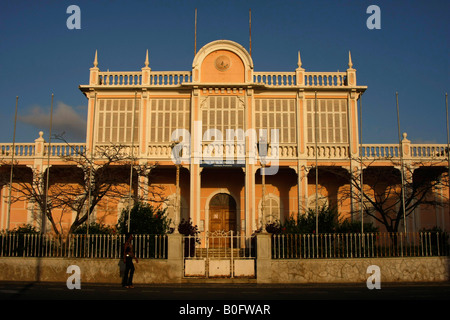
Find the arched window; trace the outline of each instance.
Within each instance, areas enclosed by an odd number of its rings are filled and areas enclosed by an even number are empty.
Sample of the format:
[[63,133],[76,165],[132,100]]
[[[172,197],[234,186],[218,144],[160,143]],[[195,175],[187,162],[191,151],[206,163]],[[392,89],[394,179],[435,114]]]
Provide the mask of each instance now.
[[[317,202],[319,210],[323,207],[329,205],[329,201],[328,198],[320,194],[319,194],[317,198]],[[315,194],[308,197],[308,209],[314,210],[315,212],[316,208],[316,196]]]
[[[176,193],[175,193],[168,196],[166,201],[165,202],[166,208],[167,208],[166,212],[167,218],[171,220],[173,224],[174,220],[175,222],[176,204],[177,197]],[[189,217],[188,212],[188,208],[185,200],[182,196],[181,199],[181,204],[179,222],[183,219],[187,220]]]
[[[272,194],[270,194],[265,196],[264,206],[265,220],[266,223],[272,223],[270,222],[280,221],[281,217],[281,210],[280,201],[279,197],[276,196]],[[259,204],[259,211],[261,214],[262,210],[262,199]]]

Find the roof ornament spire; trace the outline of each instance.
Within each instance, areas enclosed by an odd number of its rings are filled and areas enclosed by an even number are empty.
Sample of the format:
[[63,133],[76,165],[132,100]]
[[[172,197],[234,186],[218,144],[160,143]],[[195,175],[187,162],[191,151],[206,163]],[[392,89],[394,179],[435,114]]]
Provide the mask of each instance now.
[[145,66],[146,68],[149,67],[149,61],[148,52],[148,48],[146,52]]
[[351,69],[353,66],[351,55],[351,53],[349,50],[349,58],[348,67]]
[[98,65],[97,51],[96,49],[95,54],[95,56],[93,64],[96,69]]
[[300,51],[298,51],[298,64],[297,62],[298,68],[301,68],[302,64],[300,53]]

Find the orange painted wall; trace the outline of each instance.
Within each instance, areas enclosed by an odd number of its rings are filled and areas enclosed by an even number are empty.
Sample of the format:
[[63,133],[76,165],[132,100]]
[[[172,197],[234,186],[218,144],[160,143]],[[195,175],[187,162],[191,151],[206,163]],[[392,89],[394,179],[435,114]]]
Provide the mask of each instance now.
[[[245,72],[244,65],[241,59],[236,54],[226,50],[218,50],[209,54],[203,61],[201,68],[200,81],[206,83],[245,83]],[[216,68],[216,59],[222,56],[227,57],[229,64],[229,68],[224,71],[221,71]]]

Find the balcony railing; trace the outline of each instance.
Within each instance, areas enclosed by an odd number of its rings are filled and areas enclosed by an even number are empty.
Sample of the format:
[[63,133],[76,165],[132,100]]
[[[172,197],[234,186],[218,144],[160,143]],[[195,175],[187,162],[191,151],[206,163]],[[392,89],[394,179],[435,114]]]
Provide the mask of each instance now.
[[191,83],[192,80],[191,76],[191,72],[185,71],[172,72],[170,71],[165,72],[150,72],[150,85],[161,86],[178,86],[184,83]]
[[[53,159],[81,154],[87,152],[85,143],[52,143],[49,148],[48,143],[38,142],[34,143],[16,143],[14,147],[14,154],[15,160],[41,158],[46,158],[50,154],[50,158]],[[448,159],[447,145],[443,144],[408,144],[403,146],[403,159],[412,161],[417,160],[444,161]],[[396,159],[400,159],[400,148],[398,144],[363,144],[360,150],[362,158],[370,160]],[[221,156],[224,158],[243,158],[245,154],[245,146],[242,144],[227,144],[221,147],[215,146],[212,147],[208,142],[201,143],[201,151],[203,155]],[[317,155],[318,159],[349,159],[349,148],[348,144],[317,144]],[[281,143],[277,145],[269,145],[267,156],[281,160],[297,159],[298,155],[297,144],[293,143]],[[171,148],[170,143],[152,143],[148,145],[146,157],[149,159],[171,159]],[[6,162],[12,158],[12,154],[13,148],[12,143],[0,143],[0,161]],[[307,144],[305,155],[307,159],[314,159],[316,146],[313,144]],[[142,155],[137,144],[133,148],[133,155],[138,156]],[[124,146],[120,149],[124,154],[131,153],[131,147]],[[189,151],[185,147],[185,155]],[[98,146],[99,149],[104,146]]]
[[269,86],[277,87],[286,86],[297,86],[297,81],[295,72],[254,72],[253,75],[254,80],[252,81],[256,84],[263,84]]
[[133,86],[142,84],[142,72],[113,72],[108,71],[104,72],[99,72],[99,84],[103,86]]
[[142,72],[118,72],[104,71],[99,73],[99,79],[98,84],[101,86],[139,86],[143,85],[147,83],[151,86],[178,86],[184,83],[190,83],[192,80],[191,76],[191,72],[187,71],[170,71],[154,72],[150,72],[149,78],[145,79],[142,78]]
[[[348,144],[318,144],[317,147],[317,155],[318,159],[344,159],[349,157],[349,148]],[[307,144],[307,157],[313,159],[314,159],[316,155],[314,150],[316,149],[315,145]]]
[[339,87],[346,86],[346,76],[347,76],[346,72],[305,72],[305,86],[316,86],[335,87]]
[[361,150],[361,156],[365,158],[377,159],[380,158],[399,158],[400,155],[399,150],[400,149],[398,144],[363,144]]
[[[183,84],[189,84],[193,82],[191,71],[152,71],[146,74],[144,79],[144,73],[139,71],[100,71],[98,74],[98,85],[108,87],[124,87],[148,85],[151,86],[179,86]],[[347,72],[303,72],[303,79],[298,79],[296,72],[253,72],[253,80],[248,84],[263,85],[270,87],[294,87],[298,86],[315,87],[340,87],[347,86]]]

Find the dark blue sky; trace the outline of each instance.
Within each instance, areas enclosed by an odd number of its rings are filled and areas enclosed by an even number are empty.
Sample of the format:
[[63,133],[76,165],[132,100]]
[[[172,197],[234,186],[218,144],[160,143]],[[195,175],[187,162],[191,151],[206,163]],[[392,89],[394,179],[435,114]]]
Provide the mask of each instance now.
[[[307,71],[346,71],[350,49],[359,85],[367,85],[368,89],[363,98],[363,143],[394,143],[398,142],[395,92],[399,93],[401,132],[407,132],[410,140],[417,143],[429,142],[446,143],[445,93],[449,91],[449,77],[450,1],[323,0],[309,1],[271,0],[145,1],[141,0],[129,1],[1,1],[0,9],[0,142],[11,142],[13,138],[15,99],[19,95],[19,119],[17,126],[16,142],[33,142],[41,129],[48,136],[48,118],[52,93],[54,93],[54,133],[66,130],[69,140],[83,142],[87,100],[77,87],[81,84],[87,84],[96,48],[100,70],[123,71],[138,71],[144,66],[145,50],[149,49],[150,67],[158,71],[191,71],[194,52],[194,10],[198,7],[197,48],[217,39],[230,39],[249,48],[248,11],[252,9],[252,56],[256,71],[294,71],[297,66],[297,51],[301,51],[303,66]],[[374,4],[381,8],[381,30],[370,30],[366,27],[367,7]],[[81,10],[81,30],[70,30],[65,26],[70,14],[66,13],[67,6],[77,4]]]

